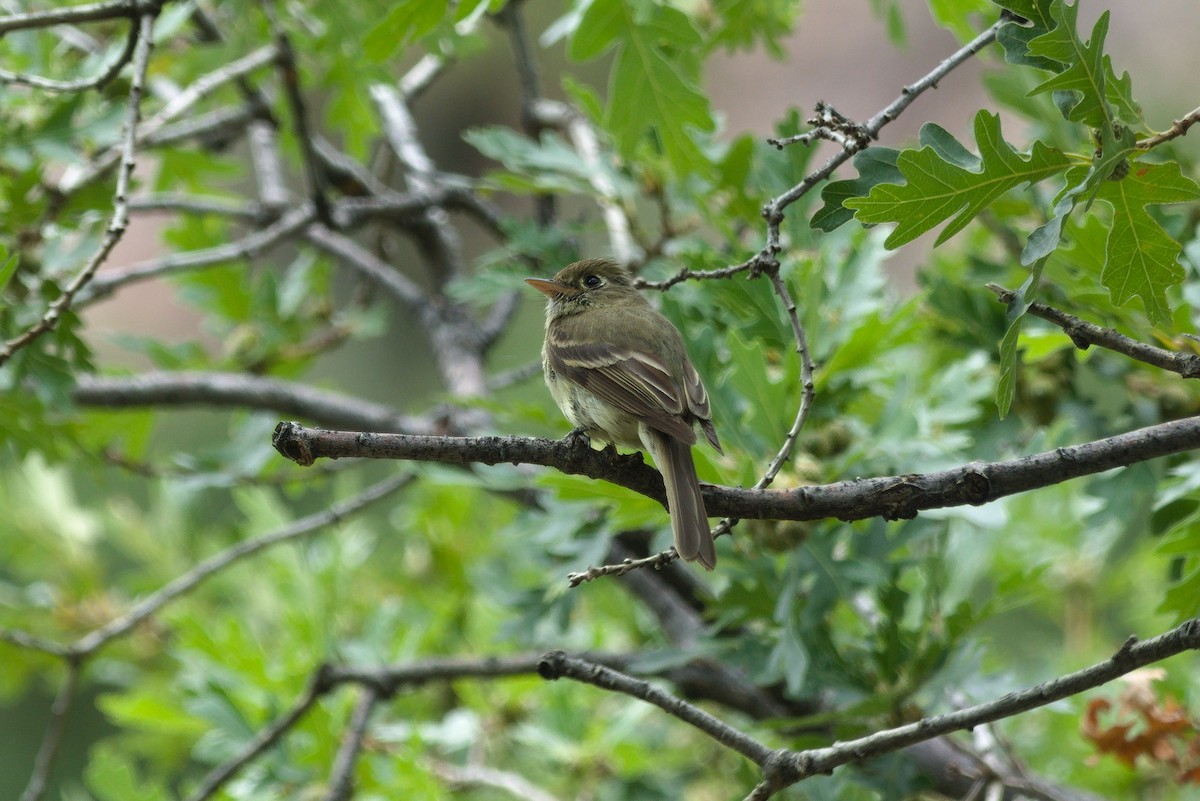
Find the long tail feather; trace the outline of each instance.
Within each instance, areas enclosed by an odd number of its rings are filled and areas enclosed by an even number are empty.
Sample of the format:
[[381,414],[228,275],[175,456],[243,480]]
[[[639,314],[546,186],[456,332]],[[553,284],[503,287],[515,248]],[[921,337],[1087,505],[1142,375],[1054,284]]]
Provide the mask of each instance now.
[[675,546],[681,558],[687,561],[697,561],[709,571],[715,567],[717,557],[693,459],[691,445],[644,425],[640,429],[640,437],[651,454],[664,478]]

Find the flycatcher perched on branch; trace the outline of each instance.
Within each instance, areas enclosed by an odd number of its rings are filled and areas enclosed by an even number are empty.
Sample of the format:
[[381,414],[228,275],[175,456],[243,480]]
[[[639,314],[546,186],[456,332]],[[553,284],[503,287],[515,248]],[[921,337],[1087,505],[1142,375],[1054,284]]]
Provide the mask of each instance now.
[[704,384],[688,358],[681,333],[638,292],[627,270],[609,259],[590,259],[569,265],[551,279],[529,278],[525,281],[547,296],[546,334],[542,354],[544,377],[559,408],[574,426],[592,438],[649,452],[663,475],[676,550],[685,561],[697,561],[710,571],[716,565],[716,553],[690,448],[697,440],[693,427],[697,422],[713,447],[721,453]]

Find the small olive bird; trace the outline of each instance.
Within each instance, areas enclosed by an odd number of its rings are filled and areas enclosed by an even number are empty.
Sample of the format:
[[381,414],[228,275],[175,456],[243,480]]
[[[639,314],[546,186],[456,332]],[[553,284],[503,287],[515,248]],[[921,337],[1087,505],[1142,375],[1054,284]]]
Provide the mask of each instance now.
[[542,355],[543,372],[552,396],[568,420],[590,437],[649,452],[663,475],[676,549],[681,558],[714,569],[717,557],[690,447],[697,441],[693,425],[698,423],[710,444],[721,453],[705,387],[688,357],[681,333],[639,293],[626,269],[609,259],[591,259],[570,264],[550,279],[529,278],[525,281],[547,296],[546,331]]

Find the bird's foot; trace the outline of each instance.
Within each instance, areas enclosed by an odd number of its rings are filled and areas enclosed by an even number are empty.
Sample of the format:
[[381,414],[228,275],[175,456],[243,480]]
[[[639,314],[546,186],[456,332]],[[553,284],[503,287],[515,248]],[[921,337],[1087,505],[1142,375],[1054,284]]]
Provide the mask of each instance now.
[[575,427],[564,437],[563,441],[572,448],[590,448],[591,439],[584,429],[580,427]]

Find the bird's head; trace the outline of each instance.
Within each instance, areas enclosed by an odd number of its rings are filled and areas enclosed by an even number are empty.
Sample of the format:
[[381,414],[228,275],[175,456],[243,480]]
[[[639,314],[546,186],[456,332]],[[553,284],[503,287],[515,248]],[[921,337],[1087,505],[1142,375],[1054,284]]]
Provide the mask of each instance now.
[[644,302],[633,284],[633,278],[625,268],[610,259],[589,259],[574,263],[562,269],[550,279],[536,278],[526,278],[526,282],[548,297],[547,313],[552,317],[577,313],[593,307],[615,305],[631,302]]

